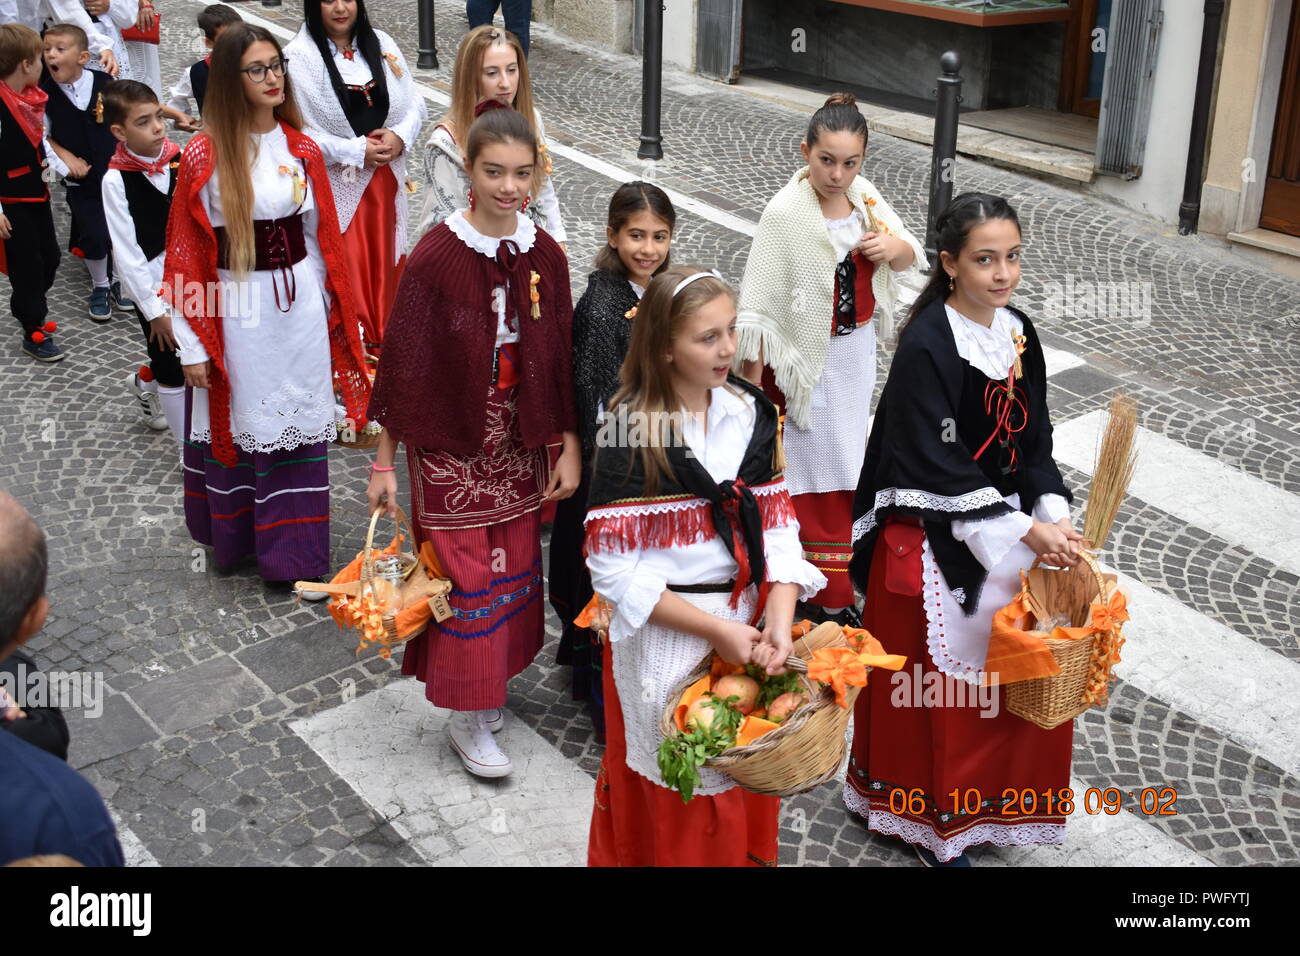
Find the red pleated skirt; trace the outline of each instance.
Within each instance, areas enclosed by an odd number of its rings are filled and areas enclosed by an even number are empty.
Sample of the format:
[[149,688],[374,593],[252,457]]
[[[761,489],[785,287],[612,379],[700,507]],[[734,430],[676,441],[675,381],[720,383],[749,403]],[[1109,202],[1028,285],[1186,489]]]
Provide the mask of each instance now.
[[597,779],[589,843],[589,866],[776,866],[778,850],[779,798],[756,794],[738,787],[713,796],[696,796],[685,805],[677,792],[652,782],[627,767],[623,716],[613,675],[612,657],[608,643],[603,650],[607,744]]
[[[903,654],[909,660],[901,672],[873,671],[855,706],[852,754],[844,793],[847,806],[867,820],[870,829],[927,847],[942,860],[951,860],[970,846],[987,843],[1002,846],[1062,843],[1068,811],[1059,800],[1069,785],[1073,721],[1046,731],[1006,710],[1003,688],[985,689],[984,707],[974,699],[970,688],[955,690],[956,680],[941,674],[946,688],[942,702],[919,706],[916,687],[936,670],[927,648],[926,618],[921,595],[921,548],[912,549],[903,558],[890,554],[883,532],[873,553],[863,623],[891,654]],[[893,570],[892,581],[914,581],[917,595],[893,593],[885,585],[889,561],[904,562]],[[964,693],[966,706],[952,705]],[[991,619],[991,608],[976,612]],[[919,683],[913,666],[922,665]]]
[[855,604],[853,585],[847,570],[852,556],[853,490],[838,491],[795,495],[791,498],[800,526],[799,533],[805,559],[825,575],[828,585],[811,599],[810,603],[832,608],[842,608]]
[[404,254],[398,261],[396,254],[396,198],[399,185],[391,168],[386,165],[375,170],[343,238],[353,295],[367,350],[375,354],[382,342],[382,335],[406,258]]

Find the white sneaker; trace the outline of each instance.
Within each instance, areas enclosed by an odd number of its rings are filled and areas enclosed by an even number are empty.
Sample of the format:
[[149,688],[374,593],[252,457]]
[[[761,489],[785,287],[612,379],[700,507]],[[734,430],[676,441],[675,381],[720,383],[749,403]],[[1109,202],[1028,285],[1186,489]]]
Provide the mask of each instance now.
[[504,725],[504,714],[502,708],[483,710],[482,712],[487,728],[494,734],[500,731]]
[[128,386],[140,412],[144,422],[151,430],[160,431],[168,428],[167,420],[162,408],[161,402],[156,391],[146,390],[140,381],[137,372],[132,372],[128,377]]
[[[329,592],[306,590],[300,590],[295,593],[301,600],[315,602],[323,600],[330,597]],[[306,579],[309,580],[316,580],[314,579]]]
[[498,778],[508,775],[512,769],[511,761],[500,749],[488,728],[482,711],[453,712],[448,728],[449,741],[469,773],[486,778]]

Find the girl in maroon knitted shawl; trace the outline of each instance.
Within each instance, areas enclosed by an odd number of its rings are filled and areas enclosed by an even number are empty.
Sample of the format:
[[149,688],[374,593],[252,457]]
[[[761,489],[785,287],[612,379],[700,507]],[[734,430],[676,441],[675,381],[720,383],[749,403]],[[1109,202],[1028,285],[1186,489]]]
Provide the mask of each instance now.
[[[570,351],[572,313],[567,262],[558,244],[521,212],[539,155],[532,129],[521,115],[507,108],[486,111],[469,129],[465,159],[471,183],[469,210],[459,210],[424,236],[411,253],[389,319],[368,416],[384,426],[368,489],[370,508],[396,501],[395,459],[398,443],[406,444],[416,536],[431,542],[454,586],[450,599],[454,615],[408,642],[402,673],[419,677],[432,704],[450,709],[449,740],[469,771],[483,777],[504,777],[512,766],[492,736],[501,726],[507,681],[529,665],[544,642],[539,506],[571,495],[580,483],[580,445],[576,434]],[[552,434],[563,434],[563,451],[548,478],[547,441]]]

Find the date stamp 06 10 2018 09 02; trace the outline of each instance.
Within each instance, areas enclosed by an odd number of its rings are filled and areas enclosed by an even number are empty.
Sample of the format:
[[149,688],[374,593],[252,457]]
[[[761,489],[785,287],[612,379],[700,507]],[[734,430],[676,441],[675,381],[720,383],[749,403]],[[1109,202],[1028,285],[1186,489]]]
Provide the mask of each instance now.
[[[997,796],[987,796],[977,788],[954,789],[947,794],[954,813],[958,816],[994,812],[1004,816],[1070,815],[1080,809],[1090,815],[1100,814],[1116,815],[1126,810],[1147,815],[1176,816],[1177,791],[1171,787],[1131,790],[1109,787],[1086,789],[1081,795],[1069,788],[1041,790],[1007,788]],[[892,788],[889,793],[889,807],[891,813],[919,815],[936,812],[938,808],[920,788]]]

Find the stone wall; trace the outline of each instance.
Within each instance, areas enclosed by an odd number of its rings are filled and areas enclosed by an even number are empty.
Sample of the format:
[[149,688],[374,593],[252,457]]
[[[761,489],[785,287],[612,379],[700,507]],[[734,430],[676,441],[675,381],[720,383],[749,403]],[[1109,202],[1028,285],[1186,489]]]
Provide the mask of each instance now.
[[626,53],[632,51],[632,28],[633,0],[533,0],[533,20],[550,26],[576,40],[603,48],[612,52]]

